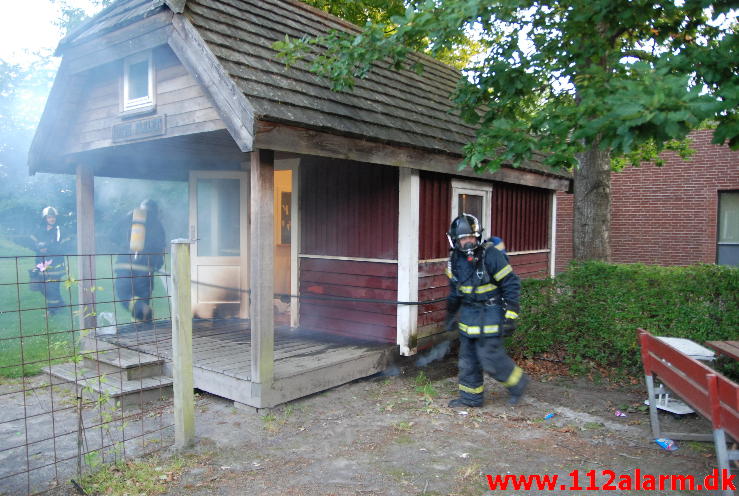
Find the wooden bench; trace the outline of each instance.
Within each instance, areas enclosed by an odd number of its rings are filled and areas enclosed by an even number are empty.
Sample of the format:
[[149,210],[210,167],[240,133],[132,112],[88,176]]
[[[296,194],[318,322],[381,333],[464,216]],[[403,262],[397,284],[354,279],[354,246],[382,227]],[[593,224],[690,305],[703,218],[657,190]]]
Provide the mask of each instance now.
[[710,341],[705,344],[720,354],[726,356],[735,360],[739,360],[739,341]]
[[[649,398],[650,418],[652,433],[655,438],[664,437],[681,440],[713,440],[715,447],[719,470],[726,469],[729,474],[731,460],[739,460],[739,449],[727,449],[727,436],[739,442],[739,385],[702,363],[684,354],[642,329],[638,329],[638,333]],[[712,423],[713,435],[699,434],[661,432],[656,404],[657,400],[654,379],[655,375],[666,386]],[[732,490],[724,494],[733,494]]]

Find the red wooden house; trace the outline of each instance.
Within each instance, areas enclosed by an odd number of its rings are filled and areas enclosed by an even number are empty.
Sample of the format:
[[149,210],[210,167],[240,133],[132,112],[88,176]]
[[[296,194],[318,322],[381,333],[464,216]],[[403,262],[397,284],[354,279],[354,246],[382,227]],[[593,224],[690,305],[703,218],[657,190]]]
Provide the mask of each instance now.
[[[269,406],[382,370],[388,353],[412,354],[441,335],[444,303],[402,304],[445,297],[448,284],[443,272],[448,250],[444,236],[451,218],[463,210],[478,215],[487,231],[505,238],[514,268],[524,277],[541,277],[553,272],[553,207],[556,192],[569,189],[570,178],[533,163],[484,175],[457,169],[464,145],[474,136],[474,129],[460,121],[449,98],[459,74],[427,56],[414,56],[424,67],[424,73],[378,67],[350,93],[335,93],[303,63],[287,68],[277,60],[271,44],[286,37],[312,36],[336,29],[354,32],[357,27],[294,0],[119,0],[61,42],[58,51],[63,60],[31,151],[30,170],[78,175],[79,245],[83,253],[95,253],[92,208],[95,176],[189,180],[194,314],[207,320],[212,338],[216,318],[236,317],[247,320],[228,331],[241,337],[223,341],[220,358],[206,363],[195,349],[195,387],[257,407]],[[272,303],[275,294],[291,294],[291,330],[275,332]],[[338,335],[355,340],[333,352],[315,343]],[[290,340],[296,350],[298,337],[314,339],[310,352],[294,353],[282,345]]]

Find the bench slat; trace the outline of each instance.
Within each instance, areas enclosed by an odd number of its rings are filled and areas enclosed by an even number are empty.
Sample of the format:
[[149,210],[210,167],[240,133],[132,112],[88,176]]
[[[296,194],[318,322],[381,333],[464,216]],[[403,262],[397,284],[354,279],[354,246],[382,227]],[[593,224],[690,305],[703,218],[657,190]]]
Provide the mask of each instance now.
[[[652,373],[658,376],[660,381],[670,388],[674,393],[678,395],[704,416],[709,419],[711,418],[710,397],[705,384],[699,384],[690,377],[684,375],[670,364],[668,364],[660,360],[659,356],[650,351],[649,355],[652,360]],[[705,379],[705,373],[702,377]]]
[[739,387],[736,383],[721,375],[717,375],[718,394],[720,403],[719,411],[720,427],[724,428],[735,441],[739,441]]

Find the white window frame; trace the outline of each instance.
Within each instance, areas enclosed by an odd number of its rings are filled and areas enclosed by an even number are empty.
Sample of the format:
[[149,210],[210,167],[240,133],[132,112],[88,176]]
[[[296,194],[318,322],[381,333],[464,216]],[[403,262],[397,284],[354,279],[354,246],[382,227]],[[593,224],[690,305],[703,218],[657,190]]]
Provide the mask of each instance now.
[[[131,56],[124,59],[122,98],[122,113],[137,113],[153,109],[155,105],[154,68],[153,63],[152,52],[148,51]],[[139,63],[146,60],[148,64],[148,93],[146,96],[133,99],[129,99],[129,69],[132,64]]]
[[491,214],[492,192],[492,184],[488,183],[465,180],[461,180],[453,179],[452,185],[451,218],[454,219],[462,212],[458,212],[458,195],[463,194],[483,196],[483,214],[481,219],[478,219],[484,229],[483,237],[486,238],[491,235]]

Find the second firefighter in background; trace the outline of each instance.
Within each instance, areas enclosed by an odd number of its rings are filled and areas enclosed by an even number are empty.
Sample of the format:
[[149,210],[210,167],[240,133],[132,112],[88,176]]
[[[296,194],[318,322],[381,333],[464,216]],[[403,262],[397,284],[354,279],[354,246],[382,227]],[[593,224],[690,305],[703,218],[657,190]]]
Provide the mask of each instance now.
[[522,396],[529,380],[527,376],[505,352],[503,337],[514,329],[519,310],[520,280],[513,271],[506,254],[489,242],[482,243],[482,230],[477,219],[469,214],[462,214],[452,221],[448,235],[449,241],[452,248],[448,264],[447,274],[450,279],[450,291],[447,301],[446,330],[458,329],[460,337],[459,360],[459,396],[448,404],[452,407],[479,407],[483,405],[484,373],[488,374],[508,388],[510,405],[517,403]]
[[164,252],[166,243],[164,229],[160,220],[158,206],[154,200],[145,200],[139,206],[125,216],[119,232],[124,236],[125,244],[121,246],[122,253],[117,256],[115,267],[115,288],[120,303],[130,311],[134,321],[150,321],[153,317],[151,305],[151,298],[153,290],[153,274],[162,267],[164,260]]

